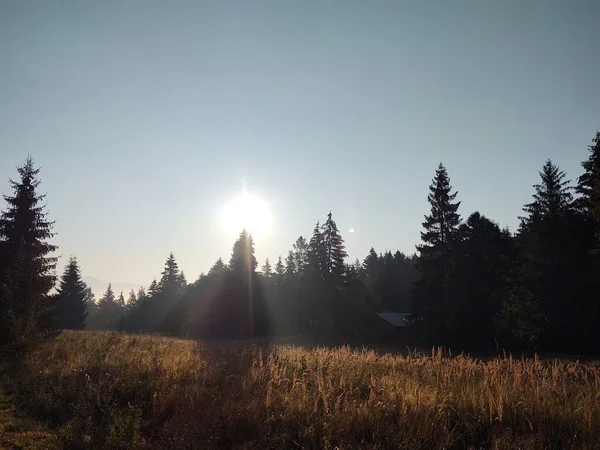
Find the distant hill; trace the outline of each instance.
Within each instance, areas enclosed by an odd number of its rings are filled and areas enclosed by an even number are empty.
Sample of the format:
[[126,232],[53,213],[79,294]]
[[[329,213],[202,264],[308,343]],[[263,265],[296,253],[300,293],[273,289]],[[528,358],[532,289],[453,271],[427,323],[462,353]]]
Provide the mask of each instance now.
[[[92,277],[84,276],[83,281],[91,288],[97,299],[101,297],[107,289],[109,282]],[[126,298],[130,290],[133,289],[137,292],[141,285],[133,283],[125,282],[111,282],[113,290],[117,296],[122,290]]]

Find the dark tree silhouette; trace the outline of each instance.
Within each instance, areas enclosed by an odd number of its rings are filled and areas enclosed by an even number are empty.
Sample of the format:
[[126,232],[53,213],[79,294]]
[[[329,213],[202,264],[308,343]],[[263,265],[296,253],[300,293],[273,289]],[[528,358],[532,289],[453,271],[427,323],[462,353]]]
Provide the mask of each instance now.
[[155,296],[159,291],[158,283],[157,282],[155,277],[150,284],[147,293],[147,297],[149,297],[150,298]]
[[219,291],[214,295],[208,308],[208,323],[210,335],[217,338],[233,338],[238,339],[253,338],[270,334],[268,311],[259,277],[256,271],[257,263],[254,253],[254,246],[252,236],[244,229],[234,244],[229,264],[229,269],[224,275],[224,281],[219,287]]
[[208,275],[222,275],[228,272],[229,268],[224,263],[223,261],[220,257],[215,263],[211,269],[209,271]]
[[159,282],[154,278],[147,291],[131,292],[126,303],[122,292],[117,298],[110,285],[98,304],[81,277],[75,258],[70,259],[55,295],[48,295],[54,284],[56,259],[50,255],[57,248],[49,243],[53,223],[48,221],[38,193],[38,172],[30,158],[18,169],[21,180],[12,183],[13,195],[4,197],[8,205],[0,216],[0,344],[4,349],[25,350],[51,333],[55,326],[82,329],[87,315],[88,329],[114,329],[220,339],[254,339],[275,333],[279,335],[303,334],[319,343],[366,343],[380,335],[377,329],[387,327],[375,312],[417,312],[416,324],[394,335],[402,345],[436,343],[459,349],[490,350],[531,347],[541,350],[596,353],[600,351],[600,168],[600,132],[596,133],[575,190],[575,198],[564,173],[549,160],[543,166],[530,203],[526,203],[516,235],[476,211],[461,223],[457,193],[453,191],[447,169],[440,163],[427,196],[432,210],[423,223],[422,241],[415,255],[371,249],[363,262],[348,263],[344,242],[330,211],[324,223],[317,222],[309,242],[299,236],[283,261],[281,255],[272,267],[268,258],[258,274],[252,236],[244,229],[234,244],[228,265],[219,258],[207,274],[202,273],[195,282],[188,284],[172,253],[167,257]]
[[501,308],[510,288],[511,267],[514,263],[515,253],[514,240],[508,230],[501,230],[497,224],[475,211],[459,229],[461,239],[457,246],[457,262],[455,276],[455,287],[458,299],[448,319],[453,322],[452,326],[456,331],[456,337],[463,347],[490,349],[497,346],[502,334],[498,325]]
[[296,262],[292,250],[289,250],[287,258],[286,256],[285,264],[285,268],[284,272],[287,279],[290,280],[298,274],[298,271],[296,266]]
[[117,329],[117,325],[123,313],[123,310],[117,298],[116,298],[111,284],[109,284],[104,294],[98,303],[98,311],[96,317],[96,322],[100,329],[111,330]]
[[128,309],[134,308],[138,300],[138,298],[134,290],[132,289],[129,293],[126,305]]
[[452,290],[451,280],[455,264],[453,250],[459,234],[460,217],[458,213],[460,202],[456,202],[457,192],[453,193],[448,173],[445,167],[440,163],[432,183],[429,188],[428,200],[431,206],[431,214],[426,216],[423,225],[425,231],[420,233],[423,244],[416,246],[419,255],[417,264],[421,277],[415,284],[415,306],[422,315],[428,328],[428,332],[434,339],[447,338],[452,331],[447,328],[449,324],[447,319],[452,312],[453,304],[456,299]]
[[293,245],[294,270],[300,276],[304,276],[306,273],[306,269],[309,263],[309,245],[304,237],[300,236]]
[[318,278],[325,279],[327,272],[327,251],[325,244],[324,237],[322,233],[320,223],[317,222],[313,231],[313,234],[309,242],[308,247],[307,256],[309,276],[315,283]]
[[345,259],[348,256],[345,247],[344,242],[337,228],[335,221],[333,221],[331,211],[330,211],[325,222],[322,226],[322,233],[323,245],[325,252],[325,273],[335,282],[341,282],[344,274],[345,264]]
[[537,345],[547,346],[559,343],[561,333],[559,323],[564,323],[566,301],[572,294],[572,287],[569,287],[569,280],[573,275],[569,266],[573,262],[568,239],[569,222],[573,216],[573,203],[571,189],[564,173],[548,159],[540,172],[541,183],[534,185],[533,201],[525,205],[523,209],[527,214],[522,217],[518,233],[519,253],[519,264],[514,287],[504,306],[504,315],[516,336]]
[[275,272],[277,280],[277,282],[281,282],[285,273],[285,268],[281,255],[279,255],[275,267]]
[[160,293],[165,301],[172,302],[178,299],[182,295],[187,283],[184,276],[180,271],[174,256],[173,253],[170,253],[165,263],[164,269],[161,274],[161,279],[156,288],[157,293]]
[[98,311],[98,307],[95,296],[91,288],[84,283],[84,293],[85,295],[84,300],[86,308],[86,329],[98,329],[97,322],[96,320]]
[[267,279],[271,277],[273,274],[272,268],[268,258],[266,258],[265,262],[261,269],[261,274],[262,272],[263,277],[267,278]]
[[54,325],[51,316],[51,303],[48,294],[55,282],[56,257],[50,256],[58,247],[47,242],[53,235],[52,230],[53,222],[48,221],[42,202],[45,197],[36,191],[40,183],[38,177],[39,169],[34,168],[34,160],[29,156],[23,165],[18,167],[19,181],[9,180],[14,195],[3,195],[8,207],[0,214],[0,347],[9,345],[14,349],[24,349],[42,340],[52,329]]
[[85,328],[88,313],[87,309],[86,298],[89,294],[85,291],[87,287],[82,280],[78,263],[77,258],[73,256],[69,260],[61,279],[57,290],[56,301],[56,312],[58,315],[61,327],[67,329],[81,330]]
[[576,191],[580,196],[578,200],[578,206],[586,212],[587,212],[594,223],[596,243],[600,243],[600,131],[598,131],[592,141],[592,145],[589,146],[590,156],[581,164],[585,171],[578,179]]

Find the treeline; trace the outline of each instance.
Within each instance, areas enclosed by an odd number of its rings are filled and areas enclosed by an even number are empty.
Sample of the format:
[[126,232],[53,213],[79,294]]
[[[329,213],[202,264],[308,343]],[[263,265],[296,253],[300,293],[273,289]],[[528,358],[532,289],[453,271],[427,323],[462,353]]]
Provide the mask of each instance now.
[[423,223],[422,240],[415,255],[371,250],[364,260],[349,264],[344,242],[330,212],[322,224],[317,222],[309,238],[299,237],[285,257],[280,256],[274,264],[267,259],[259,272],[252,237],[244,230],[234,244],[228,263],[219,258],[208,272],[189,285],[172,254],[167,259],[159,281],[153,280],[148,289],[117,296],[110,286],[98,302],[82,281],[77,260],[71,257],[54,295],[55,246],[49,244],[53,222],[48,221],[36,189],[39,183],[31,157],[18,169],[20,181],[10,183],[15,194],[4,197],[7,205],[0,218],[0,344],[7,348],[21,348],[61,328],[115,329],[131,332],[154,332],[188,337],[237,338],[303,334],[347,338],[372,321],[377,311],[417,312],[418,320],[411,328],[421,344],[440,344],[469,349],[493,350],[528,347],[548,351],[599,353],[600,336],[600,133],[596,133],[579,177],[573,185],[549,159],[542,167],[530,202],[525,204],[518,229],[512,232],[476,211],[463,218],[458,193],[453,191],[448,172],[441,163],[437,169],[427,196],[432,210]]

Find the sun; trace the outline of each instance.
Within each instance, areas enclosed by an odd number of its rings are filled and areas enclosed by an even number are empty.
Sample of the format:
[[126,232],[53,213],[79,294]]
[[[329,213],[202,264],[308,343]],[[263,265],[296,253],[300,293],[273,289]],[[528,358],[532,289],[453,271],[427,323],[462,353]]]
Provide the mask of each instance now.
[[221,208],[221,226],[224,232],[231,237],[236,236],[244,229],[251,233],[255,240],[260,240],[270,235],[272,230],[272,216],[269,206],[266,201],[248,193],[244,193]]

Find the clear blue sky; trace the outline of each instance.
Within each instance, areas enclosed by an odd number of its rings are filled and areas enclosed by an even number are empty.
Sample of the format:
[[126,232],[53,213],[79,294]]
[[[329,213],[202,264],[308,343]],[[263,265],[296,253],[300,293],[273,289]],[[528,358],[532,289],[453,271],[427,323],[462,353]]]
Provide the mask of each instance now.
[[0,181],[0,191],[8,192],[7,180],[29,152],[42,167],[41,177],[51,219],[55,220],[62,265],[71,253],[79,257],[84,274],[107,280],[147,284],[160,273],[167,254],[172,250],[191,281],[221,256],[228,260],[233,242],[221,232],[216,210],[240,193],[243,186],[269,203],[274,223],[272,236],[257,243],[257,259],[285,254],[299,235],[309,236],[316,220],[323,220],[330,208],[344,235],[351,258],[363,258],[371,246],[413,253],[428,205],[425,197],[437,164],[443,161],[459,194],[463,218],[475,209],[514,229],[522,205],[528,201],[544,160],[550,156],[574,180],[600,121],[600,2],[596,1],[279,1],[112,1],[43,1],[1,0],[0,5]]

